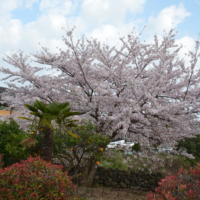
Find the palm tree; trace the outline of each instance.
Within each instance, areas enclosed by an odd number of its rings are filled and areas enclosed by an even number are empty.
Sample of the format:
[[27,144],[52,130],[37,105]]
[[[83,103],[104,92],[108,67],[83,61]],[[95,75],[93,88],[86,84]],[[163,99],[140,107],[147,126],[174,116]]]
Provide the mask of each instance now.
[[[24,105],[30,112],[31,110],[30,114],[36,116],[32,119],[24,117],[17,117],[19,118],[31,121],[33,126],[35,124],[37,128],[42,129],[44,134],[43,140],[42,155],[44,160],[51,163],[53,151],[53,145],[54,141],[53,136],[53,132],[57,129],[66,131],[69,134],[77,138],[79,137],[67,130],[69,126],[70,127],[75,127],[77,126],[74,122],[79,120],[70,120],[69,117],[72,116],[79,114],[79,112],[70,112],[69,102],[64,103],[60,103],[56,102],[48,104],[46,104],[43,102],[36,100],[33,105],[25,104]],[[32,138],[27,138],[20,143],[25,146],[34,145],[36,141]],[[52,122],[55,122],[56,126],[53,126]],[[39,117],[39,121],[37,120]]]

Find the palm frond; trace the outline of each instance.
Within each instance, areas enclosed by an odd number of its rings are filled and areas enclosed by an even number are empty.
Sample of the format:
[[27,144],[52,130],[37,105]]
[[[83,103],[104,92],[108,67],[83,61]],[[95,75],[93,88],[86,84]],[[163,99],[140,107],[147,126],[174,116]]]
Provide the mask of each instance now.
[[57,103],[53,102],[55,103],[49,104],[46,106],[47,112],[51,114],[52,115],[56,116],[59,115],[60,111],[59,107],[58,107]]
[[63,109],[62,109],[60,114],[62,115],[63,114],[68,112],[69,113],[71,109],[72,108],[65,108]]
[[38,112],[38,109],[35,107],[28,104],[24,104],[25,107],[29,110],[33,112]]
[[77,124],[76,124],[72,122],[68,123],[67,123],[65,127],[67,128],[68,127],[77,127]]
[[[60,110],[61,108],[61,110],[66,108],[71,104],[68,102],[64,103],[60,103],[58,106]],[[70,109],[70,108],[69,107],[69,109]]]
[[38,112],[31,112],[29,113],[40,118],[43,118],[43,115]]
[[63,120],[68,117],[76,115],[80,113],[81,112],[67,112],[63,114],[62,118]]
[[72,136],[76,138],[78,138],[80,137],[75,134],[69,131],[68,131],[65,129],[66,132]]
[[35,99],[34,105],[36,108],[43,112],[47,111],[46,110],[46,104],[43,102],[36,100]]
[[27,138],[20,142],[21,145],[25,148],[27,148],[35,146],[36,142],[35,138],[30,137],[28,138]]
[[55,130],[55,128],[46,120],[42,118],[40,121],[47,126],[53,130]]
[[32,119],[25,117],[19,117],[17,118],[28,120],[32,121]]

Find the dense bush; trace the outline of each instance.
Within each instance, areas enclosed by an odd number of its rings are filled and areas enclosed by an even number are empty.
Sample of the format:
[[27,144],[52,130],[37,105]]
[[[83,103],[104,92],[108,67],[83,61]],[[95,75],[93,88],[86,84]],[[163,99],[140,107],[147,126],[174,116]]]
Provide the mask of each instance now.
[[185,169],[189,169],[192,166],[189,160],[191,159],[185,157],[181,155],[172,155],[168,154],[165,152],[160,153],[158,152],[155,154],[150,155],[150,156],[146,154],[133,152],[133,154],[124,154],[118,151],[108,149],[110,150],[106,151],[104,155],[101,159],[101,164],[102,164],[104,168],[113,168],[117,169],[126,170],[131,169],[137,172],[141,171],[148,172],[161,172],[162,174],[166,174],[169,172],[172,174],[176,174],[179,169],[181,166]]
[[25,159],[30,155],[30,152],[24,149],[20,144],[20,142],[28,137],[28,134],[27,134],[19,128],[19,126],[16,121],[12,120],[9,122],[5,122],[7,121],[2,122],[1,120],[0,125],[0,154],[4,154],[3,158],[4,166],[5,167],[6,167],[20,161],[20,160]]
[[[40,135],[34,135],[34,137],[26,132],[25,132],[19,128],[19,126],[17,122],[11,119],[9,122],[5,121],[4,122],[0,121],[0,154],[4,155],[2,159],[4,163],[4,167],[6,167],[20,161],[21,160],[27,159],[30,155],[34,156],[34,154],[40,154],[41,152],[42,145],[41,144],[42,141]],[[29,140],[29,143],[32,138],[35,138],[34,145],[30,145],[26,148],[20,144],[24,140]]]
[[195,158],[196,159],[192,159],[188,160],[190,161],[192,166],[196,166],[199,161],[200,163],[200,135],[198,135],[194,138],[189,139],[191,138],[189,138],[184,140],[179,141],[179,144],[177,146],[178,149],[183,149],[187,151],[187,153],[192,154]]
[[8,107],[8,104],[6,103],[0,103],[0,107]]
[[139,152],[141,151],[141,147],[139,143],[137,143],[132,146],[132,151]]
[[38,157],[40,156],[34,158],[30,156],[26,161],[23,160],[19,163],[14,164],[4,169],[4,170],[0,169],[0,199],[4,200],[9,199],[52,199],[72,199],[78,199],[74,194],[75,187],[73,186],[71,181],[66,172],[62,173],[62,166],[56,166],[46,162]]
[[199,164],[194,168],[190,168],[190,170],[183,170],[183,168],[180,168],[178,174],[177,172],[177,176],[172,175],[170,176],[166,176],[164,180],[163,178],[159,184],[159,187],[156,188],[154,193],[152,192],[146,195],[148,198],[148,200],[156,200],[158,199],[169,200],[167,199],[174,200],[190,199],[191,200],[200,199],[200,180],[199,182],[200,174],[200,164]]
[[[88,120],[84,120],[80,122],[78,126],[70,129],[72,132],[78,136],[78,138],[74,138],[74,137],[68,134],[61,132],[57,131],[54,136],[54,158],[55,158],[59,159],[62,163],[62,164],[68,166],[68,172],[72,167],[77,169],[75,174],[77,174],[80,169],[91,164],[92,163],[96,163],[96,161],[100,161],[100,159],[104,153],[105,148],[109,142],[110,140],[107,136],[101,135],[97,133],[96,128],[92,123],[92,122]],[[62,161],[64,160],[65,162]]]
[[128,164],[125,160],[123,156],[123,152],[118,151],[114,149],[115,150],[107,150],[105,154],[100,158],[100,162],[102,166],[106,169],[110,168],[115,169],[124,170],[128,170]]
[[158,146],[154,144],[155,151],[150,153],[148,149],[145,149],[141,150],[141,147],[139,143],[134,145],[132,148],[133,152],[133,154],[129,156],[133,162],[129,164],[137,170],[140,169],[140,170],[149,172],[150,170],[148,169],[152,169],[151,171],[157,172],[158,171],[165,172],[163,173],[169,172],[173,174],[176,174],[180,167],[183,167],[184,169],[188,169],[197,165],[198,162],[200,162],[200,152],[199,154],[200,139],[200,135],[195,138],[189,139],[185,141],[180,141],[177,147],[177,150],[186,150],[188,154],[193,154],[195,157],[195,159],[191,159],[185,156],[181,155],[175,155],[165,152],[166,151],[160,152],[158,150]]

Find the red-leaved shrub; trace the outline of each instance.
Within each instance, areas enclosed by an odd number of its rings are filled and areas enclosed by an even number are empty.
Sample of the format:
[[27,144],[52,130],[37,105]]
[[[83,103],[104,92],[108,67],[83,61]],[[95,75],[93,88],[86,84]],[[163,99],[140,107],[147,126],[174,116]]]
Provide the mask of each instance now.
[[164,180],[163,178],[159,184],[159,187],[156,188],[154,193],[152,192],[146,195],[148,198],[148,200],[179,200],[186,199],[191,200],[200,199],[200,179],[199,181],[200,175],[200,165],[198,162],[198,165],[194,168],[190,168],[190,170],[183,170],[183,168],[180,168],[178,174],[177,172],[177,176],[172,175],[170,176],[166,176]]
[[66,172],[62,172],[63,166],[59,166],[53,165],[42,160],[39,156],[34,158],[30,156],[27,160],[21,160],[20,162],[3,169],[0,169],[0,200],[25,199],[29,200],[30,199],[34,200],[39,199],[60,200],[64,200],[68,199],[72,200],[79,199],[75,195],[74,190],[75,188],[72,183]]

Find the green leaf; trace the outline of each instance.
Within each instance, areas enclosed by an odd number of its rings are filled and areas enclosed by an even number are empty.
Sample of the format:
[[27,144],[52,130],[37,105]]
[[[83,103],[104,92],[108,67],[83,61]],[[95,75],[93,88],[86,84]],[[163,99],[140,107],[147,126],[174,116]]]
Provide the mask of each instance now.
[[19,117],[17,118],[28,120],[32,121],[32,119],[25,117]]
[[40,110],[40,111],[45,112],[46,112],[46,104],[43,102],[41,102],[37,100],[34,102],[34,106]]
[[61,115],[63,115],[65,113],[70,113],[71,108],[63,108],[65,109],[61,110]]
[[25,107],[29,110],[33,112],[38,112],[38,109],[28,104],[24,104]]
[[[62,103],[59,105],[59,109],[62,109],[60,110],[64,109],[70,105],[70,103],[68,102],[64,103]],[[69,109],[70,111],[70,108]]]
[[49,123],[44,119],[41,119],[41,122],[53,130],[55,130],[55,128]]
[[65,127],[67,128],[68,127],[77,127],[77,125],[76,124],[72,122],[73,123],[69,122],[71,123],[67,123]]
[[29,113],[40,118],[43,118],[43,114],[42,116],[39,112],[31,112]]
[[73,116],[79,114],[81,112],[68,112],[70,113],[67,112],[63,114],[62,118],[63,120],[68,117],[71,116]]
[[47,111],[45,111],[51,114],[51,115],[58,116],[60,114],[60,110],[57,104],[58,103],[53,102],[55,103],[49,104],[46,106]]
[[35,138],[30,137],[25,139],[18,144],[20,144],[25,148],[33,146],[35,146],[36,142]]
[[69,131],[68,131],[65,129],[66,132],[72,136],[76,138],[79,138],[77,135]]

